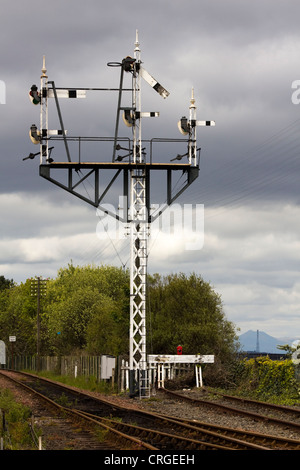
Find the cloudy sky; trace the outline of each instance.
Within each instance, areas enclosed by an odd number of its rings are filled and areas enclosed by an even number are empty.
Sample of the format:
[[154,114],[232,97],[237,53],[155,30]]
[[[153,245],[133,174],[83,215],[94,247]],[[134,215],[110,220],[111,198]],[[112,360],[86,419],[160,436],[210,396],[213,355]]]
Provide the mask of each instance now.
[[[197,128],[197,143],[201,150],[200,176],[176,202],[178,212],[196,210],[200,222],[196,229],[167,231],[154,225],[149,242],[149,272],[164,274],[182,272],[200,274],[221,295],[226,316],[243,333],[250,329],[263,331],[273,336],[300,338],[300,197],[299,188],[300,166],[300,107],[296,81],[300,79],[299,55],[300,47],[299,17],[300,5],[296,0],[227,0],[168,0],[138,1],[67,0],[44,2],[0,0],[0,46],[0,206],[1,216],[0,249],[0,274],[19,283],[34,275],[55,277],[59,268],[71,262],[80,265],[106,263],[129,267],[129,239],[120,235],[123,229],[110,226],[109,234],[103,231],[103,221],[95,209],[39,176],[39,159],[22,161],[31,152],[37,152],[28,135],[31,124],[39,124],[39,107],[30,104],[28,93],[32,83],[39,86],[43,54],[46,58],[47,75],[59,87],[118,87],[120,69],[106,66],[108,62],[119,62],[128,55],[133,55],[136,30],[138,29],[143,65],[171,93],[165,101],[145,83],[142,88],[143,111],[160,111],[160,117],[143,121],[143,138],[181,138],[176,122],[189,112],[189,98],[194,87],[198,119],[216,120],[214,128]],[[61,104],[65,127],[70,135],[111,137],[114,133],[117,99],[116,92],[88,92],[85,100],[65,100]],[[81,149],[84,160],[110,161],[112,149],[86,146]],[[167,162],[183,150],[164,143],[157,151],[161,160]],[[49,105],[49,128],[58,129],[55,107]],[[67,161],[63,148],[58,142],[52,156],[57,161]],[[154,203],[164,203],[163,195],[153,190]],[[131,138],[130,130],[122,125],[119,133]],[[114,196],[118,196],[118,184],[114,189]],[[87,180],[85,190],[90,191]]]

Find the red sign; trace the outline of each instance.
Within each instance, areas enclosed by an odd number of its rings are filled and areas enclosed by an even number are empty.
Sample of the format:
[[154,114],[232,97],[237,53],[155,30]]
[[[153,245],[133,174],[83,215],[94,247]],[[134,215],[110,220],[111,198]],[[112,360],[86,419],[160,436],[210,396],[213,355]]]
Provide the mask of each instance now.
[[177,353],[178,355],[182,355],[182,346],[178,346],[177,349]]

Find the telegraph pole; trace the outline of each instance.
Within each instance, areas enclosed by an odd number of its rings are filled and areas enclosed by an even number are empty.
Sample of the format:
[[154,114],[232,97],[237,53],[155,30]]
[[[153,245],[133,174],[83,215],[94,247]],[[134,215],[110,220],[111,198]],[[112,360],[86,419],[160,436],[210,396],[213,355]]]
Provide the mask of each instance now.
[[36,277],[38,278],[31,279],[31,296],[33,296],[37,298],[37,363],[36,368],[38,372],[40,369],[40,301],[41,297],[46,295],[47,279],[44,279],[40,277]]
[[[40,144],[40,176],[107,214],[129,225],[130,231],[130,309],[129,358],[130,395],[146,396],[147,390],[146,315],[147,240],[150,224],[161,215],[164,209],[171,204],[199,177],[199,151],[196,140],[196,126],[200,125],[213,126],[215,121],[196,121],[196,111],[194,95],[192,90],[189,119],[183,117],[178,124],[179,130],[186,137],[179,139],[153,139],[146,141],[142,140],[142,119],[150,117],[158,117],[160,113],[153,111],[143,113],[141,103],[141,84],[144,79],[164,100],[170,93],[146,71],[142,65],[138,32],[136,32],[134,57],[127,56],[120,62],[109,62],[108,66],[120,68],[120,84],[118,89],[106,88],[57,88],[54,81],[48,81],[44,57],[41,79],[41,90],[32,87],[29,95],[33,104],[41,104],[39,132],[35,125],[31,125],[30,136],[33,143]],[[79,145],[87,141],[100,142],[113,141],[113,161],[82,162],[80,152],[74,159],[69,150],[67,133],[65,129],[59,103],[59,98],[84,98],[87,90],[98,91],[119,91],[114,138],[105,138],[71,137],[72,141],[78,141]],[[172,160],[187,158],[187,163],[161,163],[153,161],[152,142],[171,142],[187,145],[188,151]],[[151,214],[150,182],[153,171],[165,172],[166,176],[166,204],[156,215]],[[126,205],[122,216],[101,206],[103,199],[121,174],[123,178],[123,197]],[[48,98],[54,98],[61,128],[53,131],[48,129]],[[50,141],[63,140],[68,161],[54,161],[53,147],[48,147]],[[121,112],[125,124],[132,130],[132,139],[119,137],[119,120]],[[109,169],[116,172],[105,188],[101,188],[100,174]],[[184,177],[183,185],[179,191],[174,191],[172,176],[179,171]],[[88,178],[93,185],[95,194],[86,196],[79,189]],[[131,105],[122,106],[123,91],[131,91]],[[126,72],[132,77],[132,88],[127,89],[122,86]],[[54,173],[59,169],[65,173],[65,181],[55,178]],[[145,147],[150,145],[150,162],[146,160]],[[122,156],[115,154],[120,150],[125,150],[126,154]],[[34,158],[36,154],[31,153],[25,160]]]

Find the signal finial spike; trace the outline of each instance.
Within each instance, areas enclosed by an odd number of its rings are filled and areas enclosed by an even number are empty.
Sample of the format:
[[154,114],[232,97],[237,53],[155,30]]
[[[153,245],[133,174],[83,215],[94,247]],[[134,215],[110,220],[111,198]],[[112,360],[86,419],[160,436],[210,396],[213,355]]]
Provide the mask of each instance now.
[[136,30],[136,35],[135,48],[135,52],[140,52],[140,48],[139,47],[140,45],[138,35],[138,30]]
[[194,88],[192,87],[191,97],[190,102],[190,109],[196,109],[195,103],[194,92]]
[[48,78],[46,74],[47,69],[46,71],[45,60],[45,54],[43,57],[43,65],[41,70],[42,72],[41,78]]

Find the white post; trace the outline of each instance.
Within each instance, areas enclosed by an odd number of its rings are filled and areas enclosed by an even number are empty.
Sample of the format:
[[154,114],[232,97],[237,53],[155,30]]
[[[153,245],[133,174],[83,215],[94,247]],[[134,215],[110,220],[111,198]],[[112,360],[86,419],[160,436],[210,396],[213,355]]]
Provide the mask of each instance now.
[[128,390],[129,388],[129,372],[128,368],[129,368],[128,362],[126,362],[125,377],[125,386],[126,388],[124,389]]
[[202,377],[202,370],[201,366],[195,365],[196,384],[197,389],[198,388],[203,386]]
[[162,364],[160,363],[158,363],[158,388],[162,388]]
[[[44,163],[43,162],[43,156],[47,157],[46,158],[46,162],[48,163],[48,95],[48,76],[46,75],[45,56],[43,56],[43,63],[41,79],[41,89],[40,91],[41,95],[40,100],[41,98],[40,105],[40,138],[41,136],[40,145],[40,164]],[[43,136],[43,131],[46,131],[47,136]],[[43,144],[43,137],[47,138]],[[45,89],[45,97],[43,95]],[[44,150],[43,148],[44,145]]]
[[[196,127],[191,124],[192,128],[189,145],[189,163],[194,166],[196,166]],[[190,123],[195,122],[196,120],[196,109],[194,95],[194,90],[192,87],[192,93],[190,103]]]
[[125,391],[124,390],[124,379],[125,375],[124,362],[126,361],[122,360],[121,365],[121,392]]

